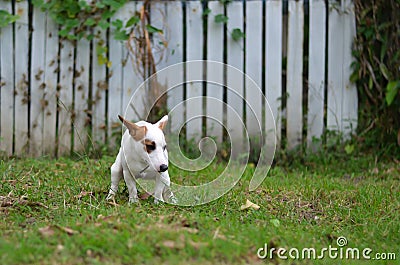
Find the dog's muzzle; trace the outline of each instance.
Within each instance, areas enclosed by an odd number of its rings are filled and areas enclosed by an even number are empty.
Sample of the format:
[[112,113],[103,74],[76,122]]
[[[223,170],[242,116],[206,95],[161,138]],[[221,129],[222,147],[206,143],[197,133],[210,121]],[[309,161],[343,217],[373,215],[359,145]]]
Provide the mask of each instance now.
[[160,165],[159,173],[160,172],[164,172],[168,170],[168,166],[165,164],[164,164]]

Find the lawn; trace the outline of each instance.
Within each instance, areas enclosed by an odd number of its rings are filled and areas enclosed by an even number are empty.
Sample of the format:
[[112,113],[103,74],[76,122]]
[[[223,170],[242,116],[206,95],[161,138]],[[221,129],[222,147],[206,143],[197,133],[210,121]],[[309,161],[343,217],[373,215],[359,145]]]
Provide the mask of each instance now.
[[[140,204],[128,206],[127,201],[127,192],[122,182],[115,204],[104,201],[109,187],[109,169],[114,157],[105,157],[95,160],[84,157],[79,159],[62,158],[57,160],[45,159],[16,159],[0,161],[0,214],[0,264],[209,264],[316,264],[360,264],[400,264],[400,162],[392,158],[380,159],[372,154],[338,156],[330,155],[314,156],[276,164],[260,187],[254,192],[248,192],[248,185],[253,168],[249,165],[243,178],[229,193],[217,200],[202,206],[184,207],[163,204],[155,205],[151,199],[141,200]],[[318,255],[321,250],[330,246],[340,249],[357,248],[361,251],[366,248],[373,249],[369,257],[374,258],[377,252],[387,257],[395,253],[397,260],[383,260],[330,259],[327,252],[323,260],[306,259],[294,260],[288,254],[291,249],[315,248]],[[214,176],[224,167],[219,162],[205,170],[189,174],[171,166],[170,173],[173,182],[183,182],[188,179],[199,180]],[[288,260],[280,259],[275,250],[273,260],[268,257],[262,260],[257,257],[257,250],[266,244],[270,248],[285,248]],[[258,210],[252,208],[241,210],[247,199],[261,206]],[[347,245],[341,248],[337,246],[337,239],[342,236],[347,239]]]

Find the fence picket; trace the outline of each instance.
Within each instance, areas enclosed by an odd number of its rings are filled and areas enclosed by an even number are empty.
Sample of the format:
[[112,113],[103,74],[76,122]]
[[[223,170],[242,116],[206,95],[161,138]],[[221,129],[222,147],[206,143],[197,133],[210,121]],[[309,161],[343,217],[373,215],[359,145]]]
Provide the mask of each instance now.
[[342,118],[343,116],[342,125],[342,131],[345,138],[349,137],[351,133],[354,133],[357,126],[358,111],[357,89],[355,84],[350,81],[350,76],[352,72],[351,65],[354,60],[352,53],[352,42],[356,34],[356,26],[354,18],[355,16],[354,5],[351,0],[343,0],[342,4],[344,12],[342,13],[343,29],[343,36],[342,40],[343,46],[343,66],[342,70],[343,72],[343,82],[342,86],[343,90],[343,103]]
[[44,73],[45,77],[44,100],[45,106],[44,111],[43,142],[44,154],[55,154],[56,148],[56,129],[57,107],[57,75],[58,77],[57,69],[59,68],[58,63],[59,44],[58,31],[58,27],[52,20],[50,16],[46,16],[46,36],[45,41],[46,45],[45,56],[46,60],[45,61]]
[[262,25],[262,11],[263,6],[261,1],[248,1],[246,8],[246,73],[250,78],[254,80],[255,84],[248,79],[246,79],[245,87],[246,91],[246,126],[249,133],[250,137],[260,137],[258,135],[262,128],[262,91],[260,91],[262,84],[262,28],[258,25]]
[[[106,110],[106,91],[108,87],[107,80],[106,72],[107,62],[105,61],[107,57],[106,52],[100,52],[98,49],[107,48],[106,31],[100,28],[95,28],[95,37],[92,41],[93,45],[92,52],[92,87],[90,88],[92,91],[92,139],[95,146],[101,145],[105,142],[106,116],[105,112]],[[99,62],[99,55],[102,59]]]
[[[13,34],[14,24],[10,24],[0,29],[0,101],[1,106],[0,132],[0,151],[5,153],[5,155],[11,156],[13,153],[13,135],[14,113],[14,71],[15,69],[13,53],[14,49],[13,42]],[[0,8],[9,12],[12,13],[12,2],[0,1]]]
[[87,125],[88,117],[87,115],[88,107],[89,83],[90,47],[89,41],[82,39],[77,42],[76,53],[76,59],[75,64],[76,66],[74,80],[75,78],[74,97],[74,117],[73,121],[74,135],[73,148],[74,152],[80,152],[84,151],[87,143],[88,133],[88,129]]
[[30,130],[30,152],[32,156],[39,156],[43,155],[43,143],[44,112],[45,104],[44,100],[45,78],[45,54],[46,48],[44,40],[46,37],[46,16],[43,15],[38,8],[35,8],[33,12],[33,18],[32,46],[32,50],[31,71],[31,102],[30,115],[31,119]]
[[[167,24],[169,28],[167,32],[168,45],[166,53],[166,58],[168,65],[172,65],[183,61],[183,12],[182,5],[180,1],[176,1],[168,3],[167,8]],[[179,83],[183,83],[183,74],[176,74],[178,75],[168,77],[168,89],[171,89],[168,91],[167,102],[168,110],[170,111],[176,106],[183,101],[183,85],[173,88],[172,88],[170,84]],[[182,124],[184,120],[184,116],[183,112],[174,111],[169,116],[169,120],[171,131],[177,131]]]
[[[124,56],[125,52],[124,45],[122,41],[115,40],[113,34],[109,34],[109,60],[111,63],[109,78],[108,93],[108,103],[107,101],[108,109],[107,123],[108,125],[108,146],[115,147],[120,144],[115,141],[115,137],[118,132],[120,132],[121,124],[118,118],[118,115],[123,115],[123,105],[122,101],[123,87],[123,64],[125,59]],[[120,9],[112,19],[111,17],[111,23],[116,20],[123,20],[123,13]]]
[[[208,1],[208,7],[211,11],[208,16],[207,33],[207,60],[219,62],[223,63],[224,41],[224,30],[223,26],[215,22],[214,19],[216,15],[224,13],[224,7],[220,2],[216,1]],[[206,123],[207,129],[207,136],[214,137],[218,142],[222,142],[223,132],[223,126],[219,123],[223,121],[223,86],[209,83],[207,83],[207,97],[211,97],[219,100],[222,104],[206,104],[206,109],[207,119]],[[210,64],[207,68],[207,78],[211,80],[218,80],[220,84],[223,84],[224,68],[223,64],[218,65],[216,64]]]
[[325,75],[325,46],[326,36],[325,23],[321,23],[326,21],[326,9],[324,0],[314,0],[310,2],[310,10],[309,43],[309,61],[308,94],[307,128],[307,143],[309,148],[314,149],[319,146],[313,143],[313,138],[321,139],[324,127],[324,97]]
[[302,78],[303,68],[303,47],[304,13],[303,2],[299,1],[289,1],[288,6],[288,39],[287,62],[287,83],[286,88],[288,96],[287,101],[287,148],[292,149],[298,146],[302,142],[303,118],[302,98],[303,90],[303,82]]
[[29,100],[28,85],[28,74],[29,36],[29,23],[28,14],[29,10],[28,5],[28,1],[23,1],[19,2],[15,2],[15,10],[20,16],[18,20],[15,24],[15,55],[19,57],[15,59],[15,107],[14,105],[15,113],[15,143],[14,141],[15,149],[15,153],[20,154],[26,154],[29,148],[28,135],[29,130],[28,121],[28,104]]
[[[166,8],[166,3],[155,2],[151,4],[151,25],[157,28],[162,30],[162,33],[153,35],[152,44],[152,49],[154,60],[156,64],[156,70],[159,71],[165,68],[168,64],[166,56],[167,52],[168,42],[166,38],[167,31],[166,18],[167,11]],[[168,83],[168,79],[165,75],[163,76],[158,75],[156,71],[156,75],[152,78],[158,82],[153,82],[151,88],[155,93],[158,99],[154,99],[151,103],[156,104],[148,107],[161,106],[159,105],[165,106],[166,102],[166,94]],[[162,116],[168,113],[161,113]],[[165,97],[159,97],[163,95]],[[152,122],[156,122],[154,119]]]
[[329,24],[328,39],[328,78],[327,85],[328,83],[327,100],[327,129],[338,132],[342,130],[341,122],[342,120],[342,84],[343,50],[343,45],[338,36],[343,36],[343,22],[339,13],[340,11],[340,4],[335,1],[329,1],[329,19],[328,26]]
[[63,40],[60,46],[60,83],[58,105],[58,112],[59,110],[58,119],[58,156],[66,155],[70,153],[72,149],[72,144],[71,140],[73,132],[72,122],[73,116],[73,78],[74,56],[75,52],[73,44],[69,41]]
[[[135,55],[129,53],[129,51],[125,45],[123,57],[124,58],[123,69],[123,86],[122,103],[123,113],[127,118],[136,122],[145,118],[144,114],[146,111],[146,95],[138,93],[135,93],[137,89],[142,83],[144,81],[143,76],[140,75],[137,68],[140,67],[134,64],[136,59]],[[126,6],[122,12],[122,20],[125,24],[131,17],[135,15],[136,10],[138,10],[142,7],[141,2],[136,3],[134,2],[128,2]],[[134,100],[135,104],[130,104],[134,101],[131,101],[133,95],[136,96]]]
[[276,135],[278,147],[281,139],[281,125],[282,121],[281,108],[282,86],[282,1],[267,0],[265,9],[266,16],[265,29],[265,61],[265,85],[266,83],[265,91],[266,97],[271,109],[275,121],[269,120],[269,115],[266,115],[265,126],[267,136],[269,138],[274,129],[274,125],[276,128]]
[[[238,122],[237,117],[239,116],[242,122],[244,122],[243,115],[243,84],[244,80],[242,75],[237,75],[237,71],[230,71],[228,67],[227,76],[227,85],[228,89],[227,94],[227,104],[236,112],[238,116],[235,115],[231,112],[227,111],[227,128],[231,138],[230,141],[241,141],[243,139],[243,133],[237,126]],[[227,40],[227,64],[234,67],[243,72],[244,60],[244,43],[243,38],[236,40],[233,39],[232,34],[233,30],[238,29],[243,32],[243,2],[232,2],[227,7],[227,15],[229,19],[227,25],[228,33]]]
[[[202,3],[199,1],[191,1],[186,3],[186,15],[187,21],[186,25],[187,29],[187,61],[203,59],[203,38],[202,34],[203,30],[202,11]],[[188,106],[186,106],[186,129],[186,137],[188,140],[192,139],[199,140],[202,132],[202,119],[197,117],[203,115],[203,111],[201,103],[199,100],[195,100]],[[187,64],[186,73],[186,80],[188,81],[186,84],[186,99],[202,96],[203,83],[197,80],[203,80],[203,69],[195,69],[188,65]]]
[[162,33],[158,34],[153,34],[152,47],[152,51],[155,62],[158,70],[162,69],[166,66],[165,53],[165,47],[167,44],[163,42],[166,41],[165,36],[167,32],[166,25],[166,7],[165,3],[159,2],[153,2],[150,9],[151,19],[150,24],[155,27],[162,30]]

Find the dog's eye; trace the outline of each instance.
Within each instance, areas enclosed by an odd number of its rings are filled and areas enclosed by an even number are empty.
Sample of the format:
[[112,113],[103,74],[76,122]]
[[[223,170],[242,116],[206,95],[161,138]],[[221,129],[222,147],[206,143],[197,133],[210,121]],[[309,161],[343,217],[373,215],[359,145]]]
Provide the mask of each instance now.
[[146,147],[147,151],[154,151],[156,149],[155,145],[150,144],[146,144]]
[[163,148],[164,152],[166,150],[167,146],[166,144]]

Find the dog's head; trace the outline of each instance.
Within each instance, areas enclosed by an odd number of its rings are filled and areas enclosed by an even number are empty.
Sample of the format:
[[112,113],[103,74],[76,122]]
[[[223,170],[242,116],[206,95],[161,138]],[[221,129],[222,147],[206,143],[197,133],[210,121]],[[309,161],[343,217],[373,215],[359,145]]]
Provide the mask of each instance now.
[[138,143],[142,145],[143,151],[138,154],[144,160],[155,170],[159,172],[165,172],[168,168],[168,156],[167,147],[163,130],[166,126],[168,120],[168,116],[166,115],[157,122],[158,123],[153,124],[145,122],[139,122],[136,124],[132,122],[126,120],[122,117],[118,116],[119,118],[127,128],[131,137]]

